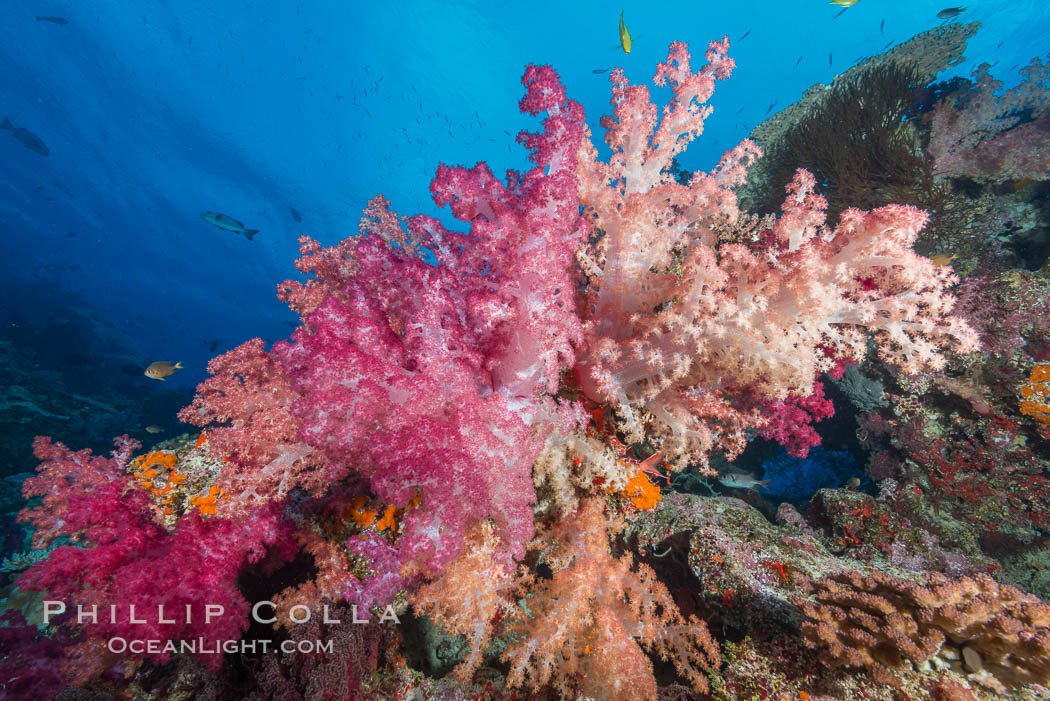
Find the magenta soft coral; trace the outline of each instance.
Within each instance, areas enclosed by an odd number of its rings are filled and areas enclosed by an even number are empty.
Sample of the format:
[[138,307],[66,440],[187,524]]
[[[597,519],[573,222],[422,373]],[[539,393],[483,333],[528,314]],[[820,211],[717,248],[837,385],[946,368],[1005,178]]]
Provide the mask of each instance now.
[[[350,465],[368,480],[373,493],[386,503],[403,506],[418,495],[422,505],[405,516],[398,546],[407,565],[436,573],[459,552],[466,531],[481,519],[493,518],[504,546],[501,558],[520,558],[533,531],[531,466],[550,429],[570,430],[583,419],[579,409],[549,396],[558,389],[559,373],[574,362],[574,346],[583,338],[573,299],[572,259],[587,230],[579,215],[575,178],[570,169],[583,132],[583,109],[568,100],[551,69],[533,67],[526,72],[523,111],[547,110],[544,133],[522,135],[537,166],[524,174],[510,172],[502,183],[481,163],[470,169],[441,166],[431,186],[435,201],[471,227],[467,235],[449,231],[435,219],[421,215],[402,220],[381,196],[371,202],[361,226],[364,235],[325,250],[309,239],[302,240],[301,270],[315,274],[308,283],[285,282],[281,296],[303,315],[304,327],[274,350],[297,398],[292,413],[302,422],[299,437],[335,464]],[[438,260],[436,267],[422,259],[427,250]]]
[[19,520],[31,524],[34,529],[33,546],[38,549],[46,548],[59,537],[68,536],[76,543],[82,539],[107,540],[114,537],[113,527],[97,517],[96,508],[103,507],[106,514],[117,508],[139,513],[146,508],[146,495],[142,492],[125,493],[126,480],[125,467],[140,444],[126,436],[115,439],[116,448],[110,458],[95,456],[87,449],[75,452],[47,437],[38,436],[33,443],[33,453],[41,462],[37,475],[23,481],[23,495],[28,499],[41,497],[40,504],[20,511]]
[[834,405],[825,397],[822,383],[816,381],[809,395],[792,395],[782,400],[775,400],[762,405],[760,411],[767,422],[758,429],[758,436],[775,441],[784,447],[789,455],[801,458],[808,457],[809,449],[820,444],[821,438],[811,424],[834,416]]
[[[222,519],[204,519],[194,512],[181,520],[173,533],[157,522],[155,508],[142,491],[129,488],[129,478],[123,469],[134,443],[122,438],[112,459],[94,457],[87,451],[73,452],[61,444],[39,437],[35,445],[37,456],[43,461],[36,476],[25,481],[25,496],[43,496],[43,505],[22,511],[20,518],[36,526],[35,544],[43,548],[64,535],[77,544],[57,547],[48,558],[26,571],[17,582],[20,589],[46,592],[49,599],[64,602],[70,612],[96,611],[95,619],[66,618],[65,624],[82,633],[76,643],[81,661],[73,672],[75,682],[82,682],[105,669],[93,665],[112,663],[113,656],[99,655],[97,641],[117,637],[166,641],[202,637],[210,639],[236,639],[247,625],[248,606],[235,582],[245,564],[259,560],[269,547],[288,539],[289,530],[278,509],[257,510],[249,523]],[[205,605],[223,606],[223,615],[205,624]],[[201,655],[212,667],[221,663],[221,655]],[[131,623],[132,607],[144,623]],[[163,617],[175,622],[163,623],[158,606],[164,606]],[[152,654],[152,658],[167,659],[168,653]]]

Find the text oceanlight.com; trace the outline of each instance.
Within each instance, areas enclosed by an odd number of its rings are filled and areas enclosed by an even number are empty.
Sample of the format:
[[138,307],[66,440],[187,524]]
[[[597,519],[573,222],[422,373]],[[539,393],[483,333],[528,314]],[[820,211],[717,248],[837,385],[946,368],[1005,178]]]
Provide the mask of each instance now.
[[243,640],[209,640],[202,638],[191,640],[168,641],[153,639],[146,640],[134,639],[130,640],[120,637],[115,637],[108,640],[107,647],[110,652],[116,654],[128,653],[157,655],[164,654],[264,654],[276,648],[285,653],[333,653],[334,640],[282,640],[279,645],[274,645],[274,641],[267,639]]

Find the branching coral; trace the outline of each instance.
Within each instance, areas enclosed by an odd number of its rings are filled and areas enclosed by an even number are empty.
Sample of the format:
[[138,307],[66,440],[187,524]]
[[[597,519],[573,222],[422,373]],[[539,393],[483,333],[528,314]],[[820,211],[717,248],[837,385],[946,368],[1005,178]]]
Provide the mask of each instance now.
[[341,468],[329,464],[322,456],[298,439],[299,424],[289,409],[298,396],[290,387],[274,357],[265,350],[263,341],[257,337],[214,359],[207,366],[212,377],[201,383],[192,404],[180,412],[179,419],[198,426],[208,427],[208,449],[214,456],[227,459],[230,464],[222,470],[214,486],[216,491],[201,497],[214,513],[214,497],[220,492],[225,495],[227,513],[243,515],[253,507],[284,498],[296,486],[317,493],[340,476]]
[[[108,461],[40,441],[41,472],[26,488],[43,503],[23,516],[37,527],[38,548],[64,536],[73,540],[24,573],[19,585],[89,605],[140,602],[182,610],[205,602],[226,606],[223,626],[209,628],[208,637],[238,638],[247,623],[238,577],[271,549],[277,563],[297,552],[312,558],[315,570],[271,598],[284,610],[342,600],[368,608],[406,600],[470,643],[471,653],[455,673],[464,682],[480,669],[488,640],[503,637],[509,686],[606,699],[657,698],[651,655],[673,663],[696,692],[704,692],[720,654],[703,621],[683,614],[653,569],[611,546],[622,525],[607,513],[653,508],[662,495],[645,474],[661,461],[676,470],[694,461],[706,470],[711,452],[738,455],[756,429],[802,452],[816,437],[796,430],[831,411],[815,384],[817,375],[862,357],[871,338],[883,360],[908,373],[940,367],[943,348],[974,349],[970,328],[951,315],[950,274],[910,250],[926,216],[906,206],[846,211],[832,228],[810,173],[796,173],[778,219],[743,219],[732,191],[760,152],[749,140],[728,152],[716,170],[676,181],[672,161],[702,131],[715,81],[727,77],[733,66],[726,39],[709,45],[706,65],[693,73],[686,45],[673,43],[654,80],[675,93],[659,119],[646,87],[629,85],[620,69],[612,73],[614,115],[602,120],[613,157],[599,162],[583,113],[548,66],[527,68],[522,112],[546,115],[542,133],[520,135],[534,166],[499,181],[482,162],[471,168],[440,166],[430,191],[469,231],[454,233],[430,216],[399,217],[381,195],[369,202],[358,235],[327,248],[304,236],[297,268],[311,279],[281,284],[279,295],[303,320],[292,337],[269,350],[256,338],[214,360],[183,420],[206,428],[207,438],[174,459],[161,451],[133,466],[128,442]],[[125,631],[131,618],[87,623],[79,631],[96,673],[114,659],[97,653],[104,636]],[[202,636],[203,616],[172,624],[159,616],[135,633],[165,640]],[[337,661],[324,673],[359,684],[362,675]],[[312,665],[292,660],[288,677],[273,669],[276,688]],[[788,575],[779,559],[766,566],[781,581]],[[172,511],[169,495],[185,482],[183,498]],[[348,634],[344,652],[362,642]]]
[[726,56],[727,42],[713,42],[707,54],[709,65],[692,74],[685,44],[675,43],[654,77],[658,85],[671,81],[675,96],[659,123],[644,86],[628,86],[621,71],[613,73],[614,116],[602,121],[614,154],[608,163],[598,161],[593,145],[581,149],[577,168],[582,203],[597,233],[577,258],[586,278],[581,304],[588,344],[577,367],[581,387],[592,400],[612,404],[629,441],[650,438],[678,469],[693,459],[705,466],[708,454],[716,448],[731,457],[744,447],[746,430],[762,424],[757,414],[743,412],[726,398],[750,393],[769,400],[810,393],[817,374],[865,353],[867,332],[873,333],[881,358],[909,373],[943,364],[940,349],[974,350],[976,337],[962,321],[949,316],[952,299],[945,291],[955,278],[910,249],[927,217],[913,207],[889,206],[870,212],[848,209],[833,229],[825,225],[825,200],[814,192],[814,177],[803,170],[795,176],[765,252],[730,243],[716,248],[715,223],[739,214],[731,187],[739,184],[759,150],[748,140],[728,153],[712,174],[695,173],[686,186],[674,180],[670,162],[701,130],[710,109],[699,106],[711,96],[716,78],[726,78],[734,63]]
[[[926,208],[941,202],[945,194],[934,184],[930,164],[917,147],[918,135],[910,117],[924,85],[921,72],[917,66],[900,62],[886,61],[868,66],[847,78],[841,78],[824,94],[820,107],[809,112],[790,127],[763,159],[761,170],[768,171],[771,182],[788,183],[797,168],[809,169],[825,186],[824,193],[829,203],[829,213],[835,217],[848,207],[874,208],[891,203],[906,203]],[[772,201],[761,205],[771,210],[776,205]],[[768,191],[774,197],[778,192],[771,187]]]
[[807,645],[821,650],[821,659],[828,665],[862,667],[879,683],[893,683],[893,672],[909,660],[917,664],[935,655],[946,640],[977,652],[985,668],[1006,684],[1050,683],[1050,605],[1015,588],[999,584],[986,575],[953,579],[935,573],[922,585],[875,571],[869,577],[855,572],[829,576],[817,581],[799,578],[799,585],[814,598],[795,601],[808,619],[801,628]]
[[934,172],[941,177],[965,177],[993,183],[1024,179],[1045,180],[1050,178],[1050,64],[1036,58],[1022,72],[1022,83],[1007,91],[1002,91],[1003,83],[991,78],[989,65],[983,64],[974,70],[975,81],[969,90],[938,103],[932,117],[929,152],[934,159]]
[[[850,163],[851,169],[845,172],[848,183],[828,183],[846,197],[860,197],[856,199],[833,198],[831,209],[834,214],[849,206],[876,206],[901,200],[883,199],[884,193],[859,191],[860,179],[853,168],[866,162],[876,168],[876,177],[883,185],[896,183],[898,196],[911,191],[922,198],[918,201],[908,197],[904,202],[926,207],[925,195],[908,184],[920,185],[929,173],[925,166],[910,179],[892,163],[876,163],[874,157],[888,145],[895,156],[905,156],[906,162],[916,162],[896,148],[906,135],[901,124],[880,126],[881,121],[894,113],[903,117],[899,97],[931,82],[937,74],[963,60],[967,42],[979,29],[980,23],[969,23],[951,23],[921,33],[838,74],[830,85],[816,84],[807,89],[800,100],[772,115],[753,129],[750,136],[774,162],[749,170],[746,185],[736,190],[749,209],[774,212],[779,204],[779,194],[797,167],[810,167],[823,172],[820,163],[836,174]],[[840,132],[845,123],[853,120],[860,133],[878,131],[876,149],[862,143],[858,154],[836,150],[835,137],[853,138],[852,134]],[[817,156],[809,164],[796,161],[789,144],[807,133],[815,141],[805,138],[801,144],[816,148],[803,158]],[[859,113],[860,102],[849,103],[844,97],[850,94],[872,109]],[[846,160],[841,165],[825,158],[833,151]]]
[[495,557],[499,550],[498,539],[490,523],[480,523],[467,535],[467,546],[440,578],[419,588],[412,597],[416,608],[451,633],[465,636],[471,648],[468,657],[452,672],[461,680],[468,681],[481,663],[485,644],[492,638],[497,622],[502,618],[515,615],[518,609],[513,594],[519,590],[515,570],[509,569]]
[[525,614],[509,627],[517,641],[508,646],[503,658],[510,664],[509,685],[527,684],[537,690],[550,682],[565,698],[577,693],[600,699],[656,699],[656,686],[650,662],[639,645],[672,662],[698,692],[708,689],[704,670],[719,664],[719,653],[704,624],[693,616],[684,618],[665,587],[646,564],[633,565],[631,554],[616,558],[610,550],[601,500],[589,500],[570,519],[557,522],[534,547],[544,548],[544,557],[553,571],[552,579],[530,581]]
[[[314,616],[308,623],[295,627],[290,638],[302,646],[286,648],[280,654],[276,651],[261,658],[255,678],[261,688],[246,696],[241,688],[236,690],[238,697],[254,701],[301,701],[387,699],[394,698],[393,689],[376,689],[375,670],[383,656],[391,656],[397,640],[395,626],[379,624],[361,625],[325,625],[319,616]],[[338,605],[329,613],[333,620],[350,621],[354,612]],[[313,647],[317,646],[317,652],[302,652]]]
[[[111,459],[92,457],[89,451],[72,452],[63,445],[39,438],[34,449],[43,462],[38,475],[25,481],[25,496],[43,496],[42,505],[22,511],[20,518],[36,525],[35,544],[44,548],[62,536],[77,544],[58,547],[44,560],[23,573],[16,584],[23,589],[46,592],[50,598],[77,606],[77,614],[63,623],[82,633],[68,659],[67,670],[81,684],[113,664],[113,655],[97,655],[107,639],[116,636],[164,641],[215,637],[236,639],[247,624],[248,605],[235,582],[245,564],[262,559],[268,547],[284,542],[290,532],[281,514],[273,508],[257,510],[250,522],[202,518],[194,512],[181,519],[174,533],[161,526],[159,510],[143,491],[132,488],[133,477],[124,471],[135,443],[121,440]],[[208,622],[206,606],[222,607],[222,614]],[[169,659],[171,649],[150,655],[159,660]],[[222,659],[202,654],[206,662],[216,667]]]
[[[293,389],[299,394],[292,411],[303,422],[299,436],[334,464],[353,466],[380,499],[399,508],[418,494],[422,505],[406,517],[399,546],[406,562],[436,574],[460,551],[463,536],[480,520],[493,518],[507,557],[521,557],[533,531],[531,465],[552,427],[567,433],[582,420],[578,410],[544,395],[557,389],[560,370],[572,362],[581,327],[573,306],[570,266],[573,251],[583,236],[571,165],[582,131],[582,108],[569,100],[549,67],[527,70],[522,111],[548,113],[543,134],[522,135],[537,166],[524,175],[509,173],[505,184],[495,179],[483,163],[469,169],[441,167],[431,186],[436,202],[450,205],[455,216],[471,226],[469,237],[450,232],[434,219],[420,215],[403,222],[382,199],[373,200],[361,227],[366,236],[325,249],[304,238],[299,269],[315,274],[307,284],[285,283],[282,296],[304,316],[305,326],[274,350]],[[426,248],[440,263],[434,267],[420,258]]]
[[777,400],[767,403],[762,410],[768,421],[758,431],[761,437],[775,441],[786,448],[788,454],[794,457],[804,458],[808,456],[809,449],[820,444],[821,439],[811,423],[831,417],[834,413],[834,405],[825,397],[822,383],[816,382],[808,395],[794,395],[782,400]]

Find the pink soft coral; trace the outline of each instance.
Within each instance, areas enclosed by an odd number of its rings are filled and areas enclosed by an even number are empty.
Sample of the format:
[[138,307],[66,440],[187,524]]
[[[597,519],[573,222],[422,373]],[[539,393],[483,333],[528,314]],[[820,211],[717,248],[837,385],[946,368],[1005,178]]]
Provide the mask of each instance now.
[[215,483],[224,496],[223,515],[244,515],[252,508],[273,501],[280,501],[296,486],[318,494],[346,472],[338,466],[328,465],[323,456],[298,439],[299,424],[290,411],[291,404],[298,396],[290,387],[274,357],[266,351],[262,339],[253,339],[210,361],[207,368],[212,377],[200,384],[192,404],[179,412],[179,419],[207,429],[208,448],[214,457],[228,460]]
[[[332,464],[352,466],[382,501],[402,507],[418,495],[422,504],[406,516],[398,546],[407,565],[436,573],[461,550],[464,535],[478,521],[493,518],[503,545],[502,557],[521,557],[532,530],[531,465],[551,429],[569,430],[581,421],[581,411],[548,395],[558,389],[560,371],[573,364],[581,332],[573,301],[572,257],[586,230],[579,215],[573,158],[583,132],[583,109],[567,100],[552,70],[533,67],[526,72],[523,111],[547,110],[544,133],[522,136],[537,166],[523,175],[511,172],[501,184],[482,163],[471,169],[441,167],[430,187],[438,204],[450,204],[455,217],[470,224],[469,236],[448,231],[435,219],[420,215],[403,221],[381,197],[372,200],[360,227],[365,235],[325,250],[309,239],[302,240],[301,270],[315,274],[307,284],[285,283],[281,294],[304,319],[304,327],[275,349],[297,398],[292,412],[301,422],[300,439],[322,453]],[[427,251],[437,259],[436,267],[423,259]]]
[[[41,506],[24,510],[19,518],[36,526],[35,545],[44,548],[63,536],[78,544],[58,546],[48,558],[24,572],[17,583],[20,589],[46,592],[49,599],[65,602],[71,612],[78,605],[97,614],[94,620],[70,618],[64,624],[83,633],[70,659],[83,658],[71,672],[77,684],[102,671],[97,664],[113,663],[114,657],[100,652],[108,638],[171,640],[204,638],[237,639],[248,624],[248,605],[237,587],[236,580],[245,564],[260,560],[270,546],[284,542],[290,533],[280,511],[272,508],[257,510],[249,522],[216,518],[203,520],[196,512],[183,517],[173,533],[160,524],[156,509],[143,491],[130,488],[131,479],[124,469],[134,443],[121,438],[112,459],[92,457],[88,451],[73,452],[60,443],[38,437],[34,449],[42,462],[38,475],[25,481],[25,497],[44,496]],[[208,624],[205,620],[205,606],[222,606],[225,612]],[[221,655],[201,655],[213,668],[221,664]],[[168,659],[170,650],[149,655],[161,661]],[[132,622],[132,606],[142,623]],[[187,621],[187,606],[193,612]]]
[[789,455],[801,458],[807,457],[810,448],[820,445],[821,438],[811,424],[834,415],[834,405],[825,397],[822,383],[816,381],[809,395],[793,395],[766,403],[761,410],[768,422],[758,430],[758,436],[775,441],[784,447]]
[[671,662],[699,694],[708,691],[705,669],[720,665],[720,654],[704,623],[694,616],[683,617],[667,589],[648,565],[634,563],[630,553],[616,558],[610,548],[602,500],[590,499],[571,518],[560,520],[536,545],[553,571],[552,578],[533,581],[526,609],[511,626],[512,639],[503,656],[510,665],[507,681],[512,687],[525,684],[537,690],[550,683],[565,699],[580,694],[597,699],[655,699],[657,694],[652,664],[642,647]]
[[747,392],[771,400],[809,393],[816,375],[863,354],[868,334],[873,333],[882,358],[909,373],[943,364],[939,349],[950,346],[963,351],[977,347],[973,332],[961,321],[949,316],[953,300],[945,291],[955,278],[910,250],[926,215],[910,207],[890,206],[868,213],[848,209],[834,230],[825,226],[823,198],[815,194],[812,175],[799,170],[771,236],[775,243],[759,254],[740,244],[716,245],[715,227],[739,217],[733,187],[742,183],[746,169],[760,153],[749,140],[727,153],[715,172],[694,174],[685,186],[674,179],[671,159],[699,134],[710,108],[700,107],[711,95],[715,79],[727,76],[732,66],[725,40],[709,45],[708,65],[693,75],[685,45],[675,42],[654,77],[658,85],[670,79],[675,94],[659,122],[644,86],[628,86],[622,72],[612,74],[614,115],[603,120],[613,156],[604,164],[589,143],[580,150],[577,168],[582,203],[596,234],[578,257],[587,281],[583,304],[588,345],[578,365],[581,386],[592,399],[614,405],[622,428],[632,441],[649,437],[679,468],[693,460],[706,467],[708,453],[717,448],[732,457],[743,446],[746,429],[763,425],[759,417],[741,411],[726,398]]

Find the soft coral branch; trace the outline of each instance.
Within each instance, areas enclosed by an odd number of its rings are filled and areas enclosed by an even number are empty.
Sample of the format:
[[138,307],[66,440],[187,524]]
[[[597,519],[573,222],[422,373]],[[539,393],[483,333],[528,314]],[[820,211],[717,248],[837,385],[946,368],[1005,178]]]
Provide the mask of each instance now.
[[289,409],[298,396],[290,387],[273,355],[266,351],[262,339],[255,338],[210,361],[207,367],[211,377],[200,384],[192,404],[178,414],[182,421],[207,428],[208,448],[214,457],[228,460],[215,483],[225,496],[224,513],[246,513],[250,508],[276,500],[283,500],[296,486],[318,494],[346,471],[336,465],[329,465],[321,454],[298,440],[299,423]]
[[[892,206],[869,212],[846,210],[836,228],[826,226],[823,198],[815,194],[813,176],[801,170],[789,186],[783,212],[770,234],[776,244],[758,252],[740,244],[717,245],[715,228],[740,216],[732,188],[740,183],[759,150],[747,140],[726,155],[715,172],[694,174],[687,186],[676,182],[669,159],[699,133],[710,110],[699,104],[710,97],[713,83],[731,70],[724,41],[711,43],[708,66],[691,76],[686,46],[675,43],[655,76],[658,83],[671,78],[675,95],[659,123],[645,87],[627,85],[621,72],[613,74],[614,116],[603,121],[613,156],[604,164],[589,143],[580,149],[577,169],[582,203],[594,226],[591,242],[577,257],[586,279],[582,305],[587,345],[577,365],[580,384],[591,400],[613,404],[622,429],[632,441],[654,438],[675,468],[696,460],[704,468],[711,450],[737,454],[747,428],[762,424],[755,416],[742,412],[730,398],[745,393],[770,401],[809,394],[815,377],[845,360],[861,358],[871,333],[883,359],[908,373],[942,366],[944,348],[966,351],[976,348],[976,337],[963,321],[950,316],[953,300],[946,290],[956,279],[910,249],[926,215],[910,207]],[[717,407],[715,423],[703,415]]]
[[507,683],[512,686],[526,684],[536,690],[551,683],[564,698],[578,693],[601,699],[655,699],[657,690],[651,664],[642,646],[673,662],[699,693],[707,690],[707,680],[702,670],[720,664],[720,655],[703,622],[693,617],[683,618],[668,591],[646,564],[635,564],[629,554],[616,559],[610,550],[601,499],[590,499],[571,517],[556,523],[535,546],[543,549],[554,573],[552,579],[533,582],[532,593],[512,630],[520,634],[505,652],[504,659],[511,665]]
[[[274,508],[256,510],[250,522],[216,518],[204,519],[195,511],[181,519],[173,533],[159,523],[157,510],[143,491],[131,488],[130,477],[123,471],[134,443],[122,438],[112,459],[95,458],[87,451],[73,452],[63,445],[39,437],[34,448],[42,461],[38,475],[25,481],[24,492],[27,497],[43,496],[43,505],[22,511],[19,518],[37,526],[36,541],[41,547],[62,536],[78,544],[58,547],[47,558],[22,574],[17,583],[20,589],[46,592],[48,597],[95,612],[96,616],[79,621],[71,617],[63,623],[83,634],[76,644],[85,660],[112,660],[113,656],[96,654],[106,639],[116,636],[139,639],[172,640],[206,638],[236,639],[247,626],[248,604],[237,588],[236,579],[246,564],[259,561],[270,547],[286,542],[289,532],[280,511]],[[87,664],[80,670],[69,669],[78,684],[102,670]],[[206,605],[223,606],[224,614],[209,625],[204,618]],[[217,667],[222,656],[201,655],[208,664]],[[169,652],[148,655],[163,662],[170,656]],[[193,610],[187,621],[186,608]]]
[[[309,283],[285,283],[281,293],[305,321],[289,343],[278,344],[274,350],[297,398],[291,411],[301,423],[299,437],[336,465],[350,465],[368,480],[372,492],[386,503],[402,507],[418,495],[422,504],[405,517],[399,548],[408,567],[436,574],[461,551],[463,537],[479,521],[492,518],[502,545],[501,558],[521,557],[533,532],[531,465],[551,429],[570,430],[581,422],[580,409],[548,396],[558,390],[560,372],[573,364],[582,335],[573,300],[572,257],[587,230],[580,216],[572,165],[583,131],[583,109],[568,99],[550,67],[531,67],[525,74],[524,112],[547,111],[543,133],[521,135],[536,166],[524,174],[510,172],[502,183],[481,163],[470,169],[441,165],[430,187],[435,199],[471,228],[467,235],[450,231],[430,216],[398,217],[381,197],[373,200],[362,222],[362,236],[325,250],[303,238],[300,269],[315,274]],[[422,259],[428,250],[438,260],[436,267]]]

